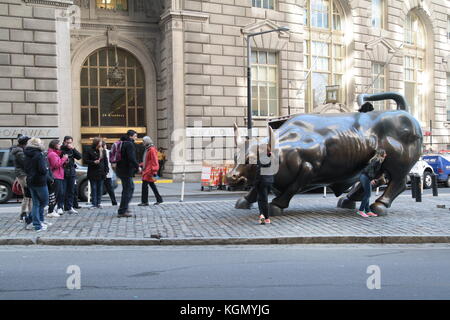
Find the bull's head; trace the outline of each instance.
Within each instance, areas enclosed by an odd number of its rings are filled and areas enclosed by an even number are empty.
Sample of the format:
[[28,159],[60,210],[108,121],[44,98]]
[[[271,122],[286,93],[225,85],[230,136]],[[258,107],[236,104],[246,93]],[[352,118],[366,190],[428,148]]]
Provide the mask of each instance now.
[[239,135],[238,126],[234,123],[234,132],[235,148],[236,152],[234,156],[235,167],[227,174],[226,179],[228,185],[233,186],[244,185],[254,180],[256,173],[256,169],[258,149],[260,155],[265,151],[269,153],[271,152],[271,148],[274,144],[275,138],[273,130],[270,126],[269,128],[269,134],[267,138],[260,139],[259,142],[256,138],[252,141],[246,141]]

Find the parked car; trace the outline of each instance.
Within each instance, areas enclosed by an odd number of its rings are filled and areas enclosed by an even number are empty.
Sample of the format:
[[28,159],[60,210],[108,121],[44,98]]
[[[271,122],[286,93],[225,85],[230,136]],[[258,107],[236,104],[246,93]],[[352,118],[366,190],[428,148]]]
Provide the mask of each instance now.
[[[13,157],[9,149],[0,149],[0,204],[5,203],[11,199],[13,195],[12,188],[15,178],[14,166],[13,161]],[[87,167],[77,164],[76,175],[77,188],[78,196],[80,201],[87,201],[88,197],[88,190]],[[113,176],[112,180],[114,189],[118,186],[116,177],[113,172]]]
[[430,154],[428,155],[424,155],[423,158],[433,169],[437,174],[437,179],[439,183],[445,183],[447,187],[450,187],[450,155],[448,154]]
[[[416,174],[422,177],[423,185],[423,189],[428,189],[432,187],[432,176],[434,173],[433,167],[431,166],[421,157],[416,163],[410,171],[410,174]],[[407,183],[410,183],[410,178],[408,174],[407,179]]]

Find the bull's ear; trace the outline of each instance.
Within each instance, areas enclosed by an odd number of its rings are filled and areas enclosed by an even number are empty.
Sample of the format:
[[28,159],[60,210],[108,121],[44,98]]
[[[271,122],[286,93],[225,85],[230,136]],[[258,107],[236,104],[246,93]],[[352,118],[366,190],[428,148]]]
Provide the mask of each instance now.
[[272,128],[273,127],[268,126],[269,136],[268,149],[268,153],[271,153],[272,151],[272,145],[274,148],[276,140],[274,132]]
[[234,133],[235,147],[237,147],[242,144],[242,139],[239,134],[239,129],[236,123],[234,123]]

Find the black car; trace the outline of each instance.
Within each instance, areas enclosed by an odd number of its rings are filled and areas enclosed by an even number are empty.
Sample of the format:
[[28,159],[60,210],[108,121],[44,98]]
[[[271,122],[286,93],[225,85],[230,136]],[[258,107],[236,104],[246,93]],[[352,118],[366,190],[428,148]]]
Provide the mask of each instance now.
[[[13,197],[12,186],[14,182],[15,178],[15,170],[13,162],[13,157],[10,149],[0,149],[0,204],[9,201]],[[87,167],[77,164],[76,174],[77,189],[80,201],[87,201],[88,195],[88,190]],[[113,172],[113,187],[115,188],[118,186],[116,177]]]

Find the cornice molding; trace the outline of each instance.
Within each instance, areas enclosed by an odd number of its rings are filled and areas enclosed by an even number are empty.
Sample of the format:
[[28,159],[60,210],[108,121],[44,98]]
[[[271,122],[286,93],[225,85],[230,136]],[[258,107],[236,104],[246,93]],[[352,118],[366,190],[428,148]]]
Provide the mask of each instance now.
[[55,0],[22,0],[26,3],[34,4],[51,6],[56,7],[61,7],[66,8],[74,4],[72,0],[59,0],[61,1]]
[[[266,20],[250,24],[246,26],[241,29],[241,34],[246,35],[255,31],[261,31],[264,29],[269,29],[275,30],[280,28],[282,26],[269,19],[266,19]],[[279,31],[279,36],[282,38],[289,38],[289,32],[283,31]]]
[[168,10],[161,15],[161,23],[165,23],[171,19],[178,19],[186,21],[198,21],[203,22],[208,20],[209,18],[209,14],[202,13],[193,11],[188,11],[184,10],[178,11]]
[[395,47],[387,40],[383,38],[380,37],[369,42],[365,45],[366,50],[369,49],[371,49],[380,43],[384,45],[388,50],[389,53],[394,53],[397,51]]

